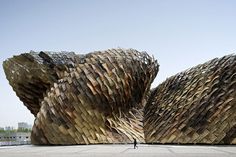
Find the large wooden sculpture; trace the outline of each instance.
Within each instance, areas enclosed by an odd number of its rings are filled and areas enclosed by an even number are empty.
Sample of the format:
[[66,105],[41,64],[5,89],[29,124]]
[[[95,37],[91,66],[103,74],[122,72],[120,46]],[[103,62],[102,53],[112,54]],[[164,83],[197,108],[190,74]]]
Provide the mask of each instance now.
[[111,49],[106,51],[90,53],[85,55],[76,55],[73,53],[54,53],[42,52],[38,53],[34,52],[19,55],[5,61],[3,65],[7,78],[20,100],[24,102],[25,106],[35,115],[35,120],[31,136],[31,140],[33,144],[82,144],[105,143],[127,143],[132,142],[135,137],[139,142],[144,142],[143,125],[143,108],[145,104],[146,93],[150,91],[150,85],[158,71],[158,66],[157,61],[150,57],[147,53],[138,51],[131,49]]
[[145,141],[148,143],[193,143],[216,144],[236,144],[236,55],[230,55],[219,59],[217,58],[178,74],[169,78],[153,90],[152,90],[148,101],[145,107],[144,116],[144,127]]
[[31,136],[31,140],[33,144],[83,144],[106,143],[131,143],[135,137],[139,142],[154,143],[177,143],[184,144],[189,143],[196,144],[200,143],[209,144],[236,144],[236,55],[231,55],[215,59],[187,70],[169,78],[156,88],[150,91],[150,85],[157,74],[159,66],[156,61],[145,52],[141,52],[131,49],[109,49],[111,50],[93,52],[85,55],[77,55],[73,52],[69,53],[30,52],[16,56],[5,61],[3,65],[8,80],[19,98],[35,117],[35,120]]

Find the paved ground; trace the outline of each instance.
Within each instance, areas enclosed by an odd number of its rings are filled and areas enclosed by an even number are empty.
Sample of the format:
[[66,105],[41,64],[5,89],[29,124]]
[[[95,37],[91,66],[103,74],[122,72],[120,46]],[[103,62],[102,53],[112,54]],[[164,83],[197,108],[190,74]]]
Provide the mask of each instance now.
[[236,146],[184,146],[162,145],[139,145],[138,149],[133,149],[133,145],[88,145],[66,146],[36,146],[26,145],[24,146],[8,146],[0,147],[0,156],[3,157],[45,157],[88,157],[92,156],[97,157],[109,157],[107,156],[117,157],[121,156],[128,157],[147,157],[145,156],[152,157],[194,157],[236,157]]

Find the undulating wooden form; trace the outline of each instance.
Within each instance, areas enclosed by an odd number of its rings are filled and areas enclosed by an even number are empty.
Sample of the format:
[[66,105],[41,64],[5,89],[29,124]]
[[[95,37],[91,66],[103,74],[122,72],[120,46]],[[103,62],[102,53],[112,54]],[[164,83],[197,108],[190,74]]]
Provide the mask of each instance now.
[[16,94],[24,104],[31,112],[35,117],[39,111],[41,104],[42,99],[43,101],[44,96],[51,86],[59,80],[57,79],[63,78],[63,72],[71,68],[75,67],[75,63],[79,62],[80,55],[76,56],[74,52],[63,53],[41,52],[39,53],[31,51],[30,53],[25,53],[14,57],[4,61],[3,66],[6,76],[9,82]]
[[169,78],[152,91],[151,92],[144,110],[144,134],[146,143],[193,143],[216,144],[236,144],[236,55],[230,55],[222,58],[217,58],[203,64],[197,66],[173,76]]
[[222,144],[236,144],[236,55],[231,55],[215,59],[187,70],[169,78],[153,90],[150,90],[150,85],[157,74],[159,65],[156,60],[144,52],[139,52],[133,49],[110,49],[105,51],[99,51],[83,55],[79,55],[72,52],[63,52],[59,53],[45,52],[33,52],[22,54],[6,60],[3,64],[7,79],[19,98],[35,117],[31,138],[32,144],[85,144],[108,143],[131,143],[135,137],[139,142],[154,143],[178,143],[183,144],[187,143]]
[[31,136],[31,142],[34,144],[83,144],[106,143],[131,143],[135,137],[139,142],[144,142],[143,125],[143,108],[146,102],[146,96],[150,89],[150,85],[157,74],[159,65],[156,61],[145,52],[139,52],[133,49],[111,49],[104,51],[99,51],[83,55],[77,55],[73,52],[69,53],[32,52],[19,55],[5,61],[3,65],[7,78],[17,95],[24,104],[35,116],[35,120]]

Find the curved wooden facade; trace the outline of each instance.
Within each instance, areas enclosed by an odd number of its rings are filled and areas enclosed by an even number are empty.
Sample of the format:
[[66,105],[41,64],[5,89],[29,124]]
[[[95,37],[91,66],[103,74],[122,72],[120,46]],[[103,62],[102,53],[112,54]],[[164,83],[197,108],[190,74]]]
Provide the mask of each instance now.
[[146,94],[149,90],[150,86],[158,71],[158,65],[156,61],[145,52],[141,52],[131,49],[109,49],[111,50],[93,52],[85,55],[76,55],[73,53],[68,54],[64,53],[51,53],[43,52],[37,53],[33,52],[16,56],[4,62],[4,68],[8,79],[14,90],[27,107],[35,116],[35,120],[31,136],[31,140],[33,144],[83,144],[106,143],[131,143],[135,137],[138,141],[144,142],[143,125],[143,110]]
[[144,129],[145,139],[147,143],[179,143],[184,144],[188,143],[217,144],[236,144],[236,55],[230,55],[222,58],[217,58],[170,77],[151,92],[149,99],[145,107],[144,116]]
[[145,52],[139,52],[133,49],[108,49],[110,50],[92,52],[84,55],[79,55],[72,52],[62,52],[58,53],[46,52],[32,52],[19,55],[4,61],[3,65],[7,79],[19,98],[35,117],[35,120],[31,136],[31,140],[33,144],[50,144],[54,145],[112,143],[132,143],[134,138],[143,143],[166,143],[189,144],[236,144],[236,55],[231,55],[220,58],[216,58],[212,60],[177,74],[169,78],[154,89],[150,90],[150,86],[158,72],[159,66],[156,60]]

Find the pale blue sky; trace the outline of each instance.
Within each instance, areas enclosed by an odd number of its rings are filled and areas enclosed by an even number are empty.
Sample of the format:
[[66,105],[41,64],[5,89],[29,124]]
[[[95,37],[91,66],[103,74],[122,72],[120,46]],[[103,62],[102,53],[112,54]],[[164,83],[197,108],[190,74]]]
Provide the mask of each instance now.
[[[236,49],[236,1],[232,0],[129,0],[59,0],[0,0],[0,62],[14,55],[32,50],[37,51],[45,50],[56,51],[74,51],[78,53],[85,53],[97,50],[102,50],[119,47],[126,48],[133,48],[153,54],[160,64],[160,69],[153,86],[155,86],[170,76],[176,73],[206,61],[215,57],[220,57],[231,53],[235,53]],[[32,124],[34,118],[19,100],[6,80],[2,67],[0,67],[0,126],[12,125],[16,127],[18,121],[25,121]]]

